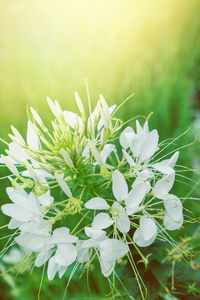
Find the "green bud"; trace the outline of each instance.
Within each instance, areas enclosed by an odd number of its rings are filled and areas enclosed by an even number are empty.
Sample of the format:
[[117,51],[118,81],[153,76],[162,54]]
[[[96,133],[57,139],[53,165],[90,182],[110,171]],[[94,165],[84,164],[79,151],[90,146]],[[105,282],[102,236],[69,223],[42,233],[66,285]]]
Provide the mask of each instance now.
[[104,145],[106,141],[106,130],[104,127],[101,132],[101,145]]
[[48,131],[47,127],[44,125],[39,115],[35,110],[35,108],[34,110],[31,106],[30,108],[31,112],[35,120],[46,134]]
[[29,123],[30,125],[38,136],[43,137],[44,136],[42,132],[38,129],[36,125],[34,125],[30,120]]

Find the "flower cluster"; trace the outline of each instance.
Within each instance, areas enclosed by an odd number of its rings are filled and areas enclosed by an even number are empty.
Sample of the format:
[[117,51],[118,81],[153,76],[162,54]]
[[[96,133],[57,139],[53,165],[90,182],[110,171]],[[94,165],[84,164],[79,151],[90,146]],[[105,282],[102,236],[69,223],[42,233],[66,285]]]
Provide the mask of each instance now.
[[7,193],[12,203],[3,205],[1,208],[4,214],[11,217],[8,227],[15,231],[13,244],[16,243],[26,249],[29,257],[33,253],[32,258],[37,268],[47,263],[47,273],[49,280],[53,279],[58,272],[60,279],[72,263],[75,270],[79,264],[88,267],[94,259],[98,259],[103,276],[108,277],[115,272],[115,267],[119,260],[126,256],[131,260],[130,249],[131,245],[146,247],[152,244],[156,238],[163,240],[168,235],[168,231],[175,230],[181,227],[183,223],[183,208],[180,199],[170,192],[175,180],[175,173],[174,168],[180,152],[169,153],[161,157],[160,153],[166,148],[159,141],[159,136],[157,130],[149,131],[148,120],[142,126],[136,119],[136,130],[130,127],[124,128],[124,123],[114,116],[117,110],[116,105],[109,107],[102,95],[92,113],[89,102],[89,117],[86,113],[79,95],[75,93],[76,100],[81,116],[70,111],[63,111],[57,101],[54,102],[48,98],[48,103],[55,118],[52,122],[52,132],[46,127],[37,112],[32,107],[28,123],[26,141],[16,129],[11,127],[13,134],[8,135],[12,141],[9,145],[5,155],[1,155],[0,165],[6,165],[12,174],[8,176],[12,187],[7,187]]

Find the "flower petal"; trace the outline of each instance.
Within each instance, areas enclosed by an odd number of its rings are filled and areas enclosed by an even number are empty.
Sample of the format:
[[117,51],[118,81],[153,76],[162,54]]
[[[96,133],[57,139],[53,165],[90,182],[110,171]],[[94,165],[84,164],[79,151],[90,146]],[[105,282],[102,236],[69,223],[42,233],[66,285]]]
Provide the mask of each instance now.
[[170,217],[175,220],[179,220],[181,218],[183,209],[182,204],[180,200],[177,196],[170,194],[169,194],[165,200],[164,198],[164,205],[167,212]]
[[25,222],[31,220],[33,218],[33,214],[20,206],[15,204],[6,204],[1,207],[1,208],[4,214],[13,218],[18,221]]
[[85,203],[85,207],[88,209],[101,210],[108,209],[109,207],[109,206],[106,201],[107,200],[102,199],[104,198],[99,197],[95,197],[91,199]]
[[53,253],[55,251],[53,250],[45,250],[41,252],[40,252],[35,261],[35,266],[38,267],[42,266],[45,262],[46,264],[46,260],[47,262]]
[[155,185],[153,190],[153,194],[156,198],[161,199],[163,199],[168,193],[171,189],[174,183],[175,177],[175,172],[174,172],[170,174],[157,181]]
[[139,206],[139,205],[142,201],[147,193],[148,193],[150,188],[148,183],[140,183],[138,184],[132,188],[132,189],[125,200],[125,203],[128,209],[134,208]]
[[55,256],[54,256],[50,258],[48,265],[47,274],[48,278],[50,281],[53,280],[56,274],[58,267],[58,266],[55,260]]
[[[63,111],[63,115],[66,123],[71,127],[74,129],[75,127],[76,118],[76,114],[70,111]],[[79,129],[79,133],[80,132],[83,125],[82,119],[78,116]]]
[[127,161],[130,166],[131,167],[135,166],[135,163],[131,156],[123,149],[122,150],[123,154]]
[[117,170],[115,170],[112,175],[113,184],[112,187],[113,193],[116,199],[120,202],[123,200],[125,200],[128,194],[128,186],[122,173]]
[[101,256],[99,260],[100,263],[101,271],[104,276],[107,277],[113,272],[115,264],[115,261],[109,261],[101,259]]
[[121,241],[116,239],[107,239],[99,244],[99,249],[101,258],[104,260],[109,261],[113,261],[119,259],[125,255],[128,251],[129,249],[127,245]]
[[157,227],[153,219],[149,218],[143,216],[143,217],[140,218],[140,227],[142,236],[146,242],[147,241],[151,239],[151,238],[157,235]]
[[171,231],[176,230],[182,226],[183,222],[183,215],[181,216],[179,220],[176,220],[172,219],[168,213],[166,213],[163,220],[163,223],[166,229]]
[[106,164],[107,159],[112,152],[116,150],[115,147],[115,145],[110,144],[106,144],[103,149],[100,153],[101,160],[104,165]]
[[27,136],[27,142],[28,146],[36,149],[39,149],[39,139],[37,134],[33,129],[31,125],[29,124],[31,124],[28,120]]
[[130,222],[129,218],[124,209],[118,202],[114,202],[112,206],[112,209],[115,210],[115,209],[120,212],[119,213],[117,217],[115,218],[116,222],[117,229],[121,232],[123,233],[127,233],[130,229]]
[[153,168],[164,174],[169,174],[174,172],[173,168],[166,162],[164,161],[161,162],[153,164],[152,165]]
[[55,255],[55,259],[56,263],[62,266],[68,266],[73,263],[76,259],[77,254],[77,250],[75,246],[71,244],[59,244]]
[[157,130],[154,130],[147,134],[142,145],[141,149],[140,158],[143,160],[141,161],[146,161],[146,160],[150,159],[157,149],[158,144],[158,140],[159,138]]
[[134,243],[135,243],[140,247],[146,247],[152,244],[154,241],[156,237],[156,235],[152,236],[149,240],[145,240],[143,237],[142,233],[141,232],[141,228],[140,228],[136,229],[136,230],[133,236],[133,238]]
[[135,139],[135,134],[134,130],[130,127],[126,127],[122,133],[121,132],[120,138],[119,140],[121,145],[125,150],[129,148],[132,144],[134,137]]
[[91,227],[85,227],[84,230],[85,230],[85,234],[89,237],[96,239],[100,238],[100,237],[105,235],[107,233],[104,231],[99,229],[95,229]]
[[69,234],[69,229],[66,227],[61,227],[56,229],[55,229],[52,236],[49,241],[49,243],[54,244],[58,244],[63,243],[61,244],[72,243],[76,243],[78,241],[78,237],[74,236]]
[[92,223],[92,228],[97,229],[104,229],[110,227],[113,223],[113,221],[107,213],[102,213],[104,212],[97,214],[94,219]]

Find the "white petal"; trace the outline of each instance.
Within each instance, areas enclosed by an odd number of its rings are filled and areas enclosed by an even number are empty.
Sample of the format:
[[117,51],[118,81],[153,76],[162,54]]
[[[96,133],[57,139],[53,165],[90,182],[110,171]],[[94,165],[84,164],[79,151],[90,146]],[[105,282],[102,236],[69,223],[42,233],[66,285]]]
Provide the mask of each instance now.
[[149,133],[148,122],[149,121],[146,121],[143,128],[144,131],[147,135]]
[[68,243],[76,243],[78,239],[77,237],[69,234],[69,229],[65,227],[62,227],[55,229],[51,238],[49,241],[49,243],[56,244],[58,244],[63,243],[61,244]]
[[148,240],[145,240],[142,235],[141,230],[141,228],[138,228],[135,232],[133,236],[133,240],[135,244],[136,243],[139,247],[146,247],[152,244],[154,241],[156,237],[156,235],[152,236],[152,238]]
[[103,260],[112,261],[119,259],[125,255],[128,251],[129,249],[127,245],[121,241],[116,239],[107,239],[99,244],[99,247],[100,255]]
[[104,260],[100,258],[99,260],[100,262],[101,271],[104,276],[107,277],[113,272],[115,265],[115,261],[111,261],[113,262],[106,260]]
[[143,216],[143,217],[140,218],[140,223],[141,233],[145,241],[147,241],[151,239],[153,237],[157,235],[157,227],[153,219],[149,218]]
[[66,271],[67,269],[67,267],[63,266],[62,266],[59,271],[59,278],[63,278],[62,277]]
[[103,149],[100,153],[101,160],[103,164],[106,164],[107,159],[112,152],[116,150],[115,147],[115,145],[110,144],[106,144]]
[[175,177],[175,172],[174,172],[170,174],[157,181],[154,187],[153,191],[153,195],[159,199],[163,199],[168,193],[171,189],[174,183]]
[[116,199],[120,202],[126,198],[128,194],[128,186],[123,175],[117,170],[115,170],[112,175],[112,178],[113,182],[112,187],[113,193]]
[[76,259],[77,254],[77,250],[75,246],[71,244],[64,244],[66,245],[59,244],[55,255],[55,259],[56,263],[57,263],[62,266],[68,266],[73,263]]
[[129,218],[126,213],[124,209],[118,202],[114,202],[112,206],[112,209],[115,210],[115,209],[120,212],[119,213],[117,217],[116,218],[116,225],[119,231],[123,233],[127,233],[130,229],[130,222]]
[[12,218],[9,223],[8,228],[9,229],[16,229],[18,227],[22,224],[23,224],[23,222],[16,220]]
[[83,151],[82,156],[86,158],[84,159],[88,159],[90,156],[90,149],[88,145],[86,145]]
[[[137,177],[134,181],[131,187],[133,188],[134,187],[138,184],[140,183],[144,183],[147,180],[154,177],[154,173],[150,170],[148,169],[146,169],[140,172],[138,172]],[[147,184],[149,183],[147,182],[146,182]]]
[[125,205],[126,203],[127,208],[132,209],[130,208],[138,207],[140,203],[141,203],[145,196],[149,191],[149,184],[147,183],[139,183],[138,185],[134,186],[130,192],[125,200]]
[[104,198],[99,197],[95,197],[91,199],[85,203],[85,207],[88,209],[92,209],[97,210],[95,209],[101,210],[102,208],[102,210],[110,208],[109,207],[109,206],[106,201],[107,200],[102,199]]
[[[63,113],[65,121],[68,125],[74,129],[75,128],[76,114],[72,113],[74,112],[68,111],[63,111]],[[79,132],[80,132],[83,124],[82,120],[78,115],[79,128]]]
[[92,228],[97,229],[104,229],[110,227],[113,223],[113,221],[107,213],[100,213],[96,215],[92,223]]
[[103,109],[108,120],[109,118],[110,120],[110,113],[108,105],[106,101],[103,96],[104,95],[100,95],[100,98],[102,106]]
[[172,231],[177,229],[181,227],[183,223],[183,215],[181,216],[179,220],[174,220],[170,217],[168,213],[166,213],[163,220],[163,223],[166,229]]
[[138,135],[142,134],[143,130],[138,120],[136,120],[136,129],[137,135]]
[[42,206],[46,206],[47,207],[53,204],[54,200],[54,198],[50,195],[50,191],[49,189],[46,193],[40,196],[37,196],[37,198],[39,201],[39,202]]
[[127,161],[130,166],[131,167],[135,166],[135,163],[131,156],[123,149],[122,150],[123,154]]
[[165,200],[164,198],[164,205],[167,212],[171,218],[175,220],[179,220],[181,218],[183,209],[182,204],[180,200],[177,196],[170,194],[169,194]]
[[44,247],[45,240],[43,236],[36,234],[32,234],[28,232],[22,232],[19,236],[15,238],[16,243],[23,247],[27,249],[29,249],[33,251],[38,251],[42,248]]
[[88,249],[84,248],[83,247],[81,242],[79,241],[78,241],[76,246],[77,248],[77,260],[81,263],[88,262],[90,259],[90,255]]
[[131,207],[127,206],[126,208],[126,212],[128,216],[134,215],[135,214],[144,208],[144,206],[139,207],[141,206],[137,206]]
[[139,156],[141,152],[141,148],[144,140],[145,138],[145,134],[143,131],[141,135],[140,133],[140,135],[135,137],[132,142],[130,147],[132,152],[134,156],[134,157],[138,157]]
[[120,232],[125,233],[129,232],[130,228],[130,221],[127,215],[128,214],[123,214],[116,218],[116,224],[117,228]]
[[168,164],[164,161],[157,163],[152,165],[153,168],[164,174],[169,174],[174,172],[173,168]]
[[38,136],[31,126],[29,121],[28,120],[27,136],[27,142],[28,146],[33,147],[31,148],[39,149],[39,140]]
[[104,235],[99,236],[101,237],[95,238],[91,238],[87,240],[86,240],[82,243],[82,247],[84,248],[88,248],[95,247],[95,248],[99,246],[99,243],[109,238],[107,237],[106,236],[104,231]]
[[9,216],[19,221],[21,221],[23,222],[31,220],[33,218],[33,214],[20,206],[13,204],[6,204],[1,207],[1,208],[4,214]]
[[12,201],[13,203],[18,204],[16,203],[15,203],[15,199],[17,199],[21,196],[27,198],[28,198],[28,194],[23,190],[14,190],[12,187],[8,187],[7,189],[6,187],[6,191],[9,197]]
[[157,130],[154,130],[147,134],[142,145],[140,156],[143,162],[144,161],[145,161],[151,158],[151,157],[155,152],[157,150],[158,142],[158,138],[159,138]]
[[125,150],[131,146],[134,138],[135,138],[135,134],[134,130],[130,127],[126,127],[124,131],[121,133],[120,138],[120,143],[121,145]]
[[27,159],[29,159],[29,155],[26,153],[24,149],[14,142],[11,142],[9,145],[9,150],[12,152],[18,157],[22,160]]
[[178,159],[179,155],[179,151],[175,152],[175,154],[169,159],[164,160],[166,163],[167,161],[167,163],[170,167],[174,168],[175,165]]
[[53,254],[54,250],[48,250],[40,252],[35,261],[35,266],[38,267],[42,266],[45,262],[46,263],[51,256]]
[[54,256],[52,257],[51,257],[48,264],[47,275],[49,280],[53,280],[57,271],[58,267],[58,266],[55,260],[55,256]]
[[95,229],[91,227],[85,227],[84,230],[85,230],[85,234],[89,237],[96,239],[100,238],[100,237],[105,235],[106,232],[102,230],[98,229]]

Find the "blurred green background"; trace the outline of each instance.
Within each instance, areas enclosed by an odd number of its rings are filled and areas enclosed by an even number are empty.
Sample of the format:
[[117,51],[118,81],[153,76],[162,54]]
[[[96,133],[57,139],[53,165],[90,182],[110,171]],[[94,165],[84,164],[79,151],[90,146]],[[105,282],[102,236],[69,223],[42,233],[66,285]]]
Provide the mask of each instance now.
[[[34,0],[6,1],[0,0],[1,7],[0,14],[0,136],[9,142],[7,136],[10,131],[10,125],[14,125],[25,136],[27,119],[26,110],[27,106],[33,106],[39,113],[43,120],[49,122],[51,114],[46,101],[46,96],[58,100],[63,109],[77,111],[73,93],[77,91],[87,107],[87,100],[85,84],[85,77],[88,81],[93,107],[98,99],[99,93],[103,94],[109,105],[119,104],[131,94],[135,93],[134,97],[123,106],[118,116],[126,120],[139,114],[147,116],[152,110],[155,114],[151,117],[150,128],[157,128],[162,139],[174,137],[183,132],[193,123],[200,107],[200,0],[125,0],[107,0],[95,1],[89,0],[61,1]],[[17,283],[13,289],[6,283],[6,279],[0,279],[4,297],[0,299],[19,299],[36,299],[41,270],[35,270],[29,280],[24,283],[24,277],[16,279]],[[61,299],[66,279],[61,281],[56,281],[49,286],[44,284],[41,299]],[[198,164],[197,150],[191,149],[182,154],[182,162],[190,166],[195,162]],[[87,291],[87,286],[77,288],[72,284],[70,298],[79,294],[82,290]],[[1,203],[8,201],[3,190],[7,182],[1,181]],[[103,283],[99,281],[95,288],[97,296],[104,289]],[[194,131],[184,139],[191,142],[194,137]],[[1,215],[1,224],[4,225],[9,219]],[[1,153],[5,150],[5,145],[1,142],[0,147]],[[6,170],[2,169],[1,174],[6,174]],[[193,206],[198,211],[198,206]]]

